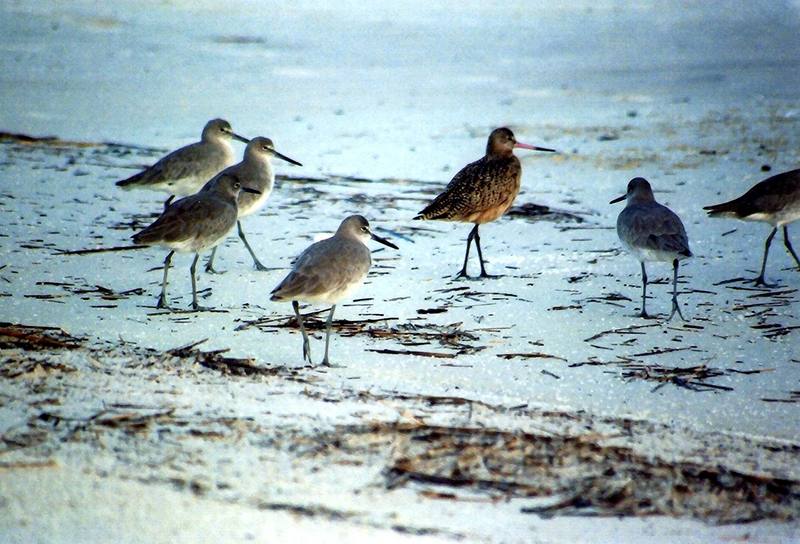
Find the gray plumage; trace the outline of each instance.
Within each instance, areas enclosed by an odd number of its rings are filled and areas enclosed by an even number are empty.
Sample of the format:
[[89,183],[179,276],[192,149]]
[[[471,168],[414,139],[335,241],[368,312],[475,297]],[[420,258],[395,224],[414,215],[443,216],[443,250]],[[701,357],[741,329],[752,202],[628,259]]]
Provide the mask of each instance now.
[[757,285],[772,286],[765,281],[765,269],[770,246],[778,228],[782,226],[785,246],[800,269],[800,260],[789,239],[788,224],[800,219],[800,168],[772,176],[756,184],[745,193],[736,199],[719,204],[704,207],[710,217],[726,217],[752,221],[762,221],[770,224],[773,228],[766,240],[760,275],[755,280]]
[[677,312],[683,320],[682,314],[677,302],[677,278],[679,261],[692,256],[684,226],[679,217],[667,207],[656,202],[649,182],[643,178],[635,178],[629,182],[626,194],[610,202],[614,203],[626,199],[627,203],[617,219],[617,233],[624,247],[641,262],[643,287],[641,317],[648,317],[646,310],[646,293],[647,279],[645,261],[661,261],[672,262],[674,275],[673,280],[673,305],[669,320]]
[[195,257],[190,268],[193,292],[192,309],[199,309],[197,298],[195,272],[196,265],[200,252],[216,246],[224,239],[236,224],[238,214],[237,205],[237,197],[241,190],[251,191],[251,188],[243,188],[235,175],[224,175],[213,189],[180,199],[168,206],[157,220],[141,231],[132,236],[133,242],[138,245],[157,245],[171,249],[164,262],[163,287],[156,307],[168,307],[166,293],[168,271],[174,252],[194,252]]
[[372,263],[370,251],[366,244],[367,240],[372,239],[393,248],[398,249],[393,243],[372,233],[368,222],[363,216],[355,215],[347,218],[341,223],[335,235],[330,238],[314,243],[301,253],[294,263],[291,271],[271,292],[271,301],[291,301],[303,336],[303,358],[311,363],[309,343],[299,311],[298,301],[313,302],[324,302],[332,305],[327,322],[325,354],[322,364],[330,367],[328,351],[331,323],[336,303],[349,296],[362,285]]
[[[275,177],[271,162],[271,158],[276,156],[293,164],[303,166],[298,162],[277,152],[271,139],[264,137],[256,137],[251,140],[246,147],[242,161],[225,169],[205,184],[201,191],[211,190],[227,175],[234,175],[246,186],[259,191],[258,194],[246,192],[240,192],[238,199],[238,215],[239,219],[255,213],[264,206],[273,189]],[[237,221],[238,233],[253,260],[257,270],[263,271],[268,270],[260,261],[246,239],[241,223]],[[216,247],[207,261],[205,270],[210,273],[214,273],[213,263],[216,251]]]
[[145,170],[116,184],[124,189],[143,188],[162,191],[179,196],[193,195],[207,181],[235,161],[233,150],[229,142],[233,138],[246,142],[249,140],[233,132],[230,124],[222,119],[214,119],[205,124],[200,141],[178,149],[170,153]]

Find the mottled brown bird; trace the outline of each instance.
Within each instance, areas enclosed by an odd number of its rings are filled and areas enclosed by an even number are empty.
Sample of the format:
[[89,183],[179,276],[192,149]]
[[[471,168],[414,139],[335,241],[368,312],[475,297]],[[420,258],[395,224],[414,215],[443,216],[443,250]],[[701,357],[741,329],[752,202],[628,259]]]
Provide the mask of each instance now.
[[478,229],[481,224],[491,222],[502,216],[512,204],[520,189],[521,175],[522,171],[520,161],[513,153],[514,147],[540,151],[555,152],[555,150],[522,143],[517,141],[512,131],[506,127],[493,130],[488,139],[485,156],[461,169],[448,184],[445,190],[417,215],[414,219],[468,222],[475,225],[468,235],[464,264],[457,277],[467,277],[467,265],[471,244],[474,238],[480,262],[481,272],[480,277],[494,277],[486,273]]
[[800,168],[772,176],[758,183],[741,196],[725,203],[704,207],[710,217],[728,217],[751,221],[763,221],[771,224],[773,228],[766,240],[760,275],[755,279],[756,285],[773,286],[765,281],[765,270],[769,248],[779,226],[783,228],[784,245],[800,268],[800,259],[791,244],[788,233],[788,224],[800,219]]

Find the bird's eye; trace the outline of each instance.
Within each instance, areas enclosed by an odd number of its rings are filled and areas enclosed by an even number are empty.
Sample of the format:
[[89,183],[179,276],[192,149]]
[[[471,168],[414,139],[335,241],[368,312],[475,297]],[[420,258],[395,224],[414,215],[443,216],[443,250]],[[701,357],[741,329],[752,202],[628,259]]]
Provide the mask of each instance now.
[[362,226],[361,229],[361,231],[366,233],[370,231],[369,230],[368,227],[364,226]]
[[235,182],[233,186],[234,188],[235,189],[239,189],[241,187],[240,183],[236,182],[236,184]]

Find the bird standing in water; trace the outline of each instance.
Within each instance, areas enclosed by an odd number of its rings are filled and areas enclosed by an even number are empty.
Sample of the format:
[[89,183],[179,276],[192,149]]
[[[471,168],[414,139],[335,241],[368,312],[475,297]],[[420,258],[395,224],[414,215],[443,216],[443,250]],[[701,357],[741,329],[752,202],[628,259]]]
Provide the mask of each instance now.
[[610,205],[627,199],[626,206],[617,218],[617,229],[618,235],[625,248],[640,261],[642,274],[642,310],[640,316],[645,318],[649,317],[645,308],[647,279],[645,261],[671,261],[673,265],[673,286],[672,309],[668,319],[670,321],[676,312],[685,321],[677,301],[677,282],[679,261],[692,256],[688,243],[688,238],[680,218],[668,208],[656,202],[649,181],[637,176],[629,182],[626,194],[611,200]]
[[[129,178],[117,182],[116,185],[124,189],[143,188],[167,192],[174,196],[182,197],[196,193],[206,182],[235,161],[234,153],[230,143],[231,138],[246,143],[248,139],[235,133],[228,121],[221,119],[213,119],[206,124],[202,132],[201,141],[180,148],[170,153],[145,170]],[[172,197],[167,202],[171,201]]]
[[480,262],[481,272],[480,277],[488,278],[493,277],[486,272],[480,244],[479,225],[499,219],[512,204],[520,189],[522,168],[519,160],[512,151],[517,148],[551,152],[555,150],[522,143],[517,141],[512,131],[507,128],[496,128],[489,136],[484,157],[462,168],[453,178],[442,193],[441,193],[413,219],[455,221],[475,224],[468,236],[464,264],[457,277],[467,277],[467,265],[471,244],[474,239]]
[[783,227],[783,236],[785,246],[800,269],[800,259],[791,244],[788,233],[788,224],[800,219],[800,168],[772,176],[758,183],[741,196],[728,202],[704,207],[710,217],[728,217],[752,221],[764,221],[774,226],[766,240],[760,275],[755,280],[756,285],[773,286],[765,281],[765,268],[771,243],[779,227]]
[[326,328],[325,354],[321,364],[325,366],[332,366],[329,360],[328,351],[331,327],[334,310],[337,302],[349,296],[361,286],[371,266],[371,252],[365,243],[371,239],[394,249],[399,249],[395,244],[373,233],[366,218],[359,215],[353,215],[343,220],[334,236],[312,244],[297,258],[290,273],[271,292],[271,301],[291,301],[303,338],[303,358],[311,364],[309,339],[304,327],[299,308],[298,301],[330,303],[332,305],[328,316]]
[[161,293],[156,308],[168,308],[166,292],[168,272],[174,252],[194,252],[195,256],[190,269],[192,288],[192,309],[197,310],[203,309],[198,304],[195,272],[200,252],[213,247],[222,242],[237,222],[237,197],[241,191],[257,194],[257,190],[243,186],[235,175],[224,174],[212,190],[199,192],[171,203],[154,223],[131,237],[136,245],[159,245],[171,249],[165,258]]
[[[241,218],[253,214],[262,208],[272,191],[275,177],[271,162],[271,157],[277,157],[294,165],[302,166],[302,164],[276,151],[271,139],[264,137],[255,137],[248,144],[241,162],[227,168],[216,177],[208,181],[202,189],[204,191],[214,187],[224,175],[234,175],[245,185],[259,192],[253,193],[241,192],[238,198],[238,218],[237,222],[238,234],[252,258],[256,269],[260,271],[268,270],[259,260],[248,242],[242,229]],[[216,246],[211,254],[204,270],[209,273],[215,273],[213,263],[216,252]]]

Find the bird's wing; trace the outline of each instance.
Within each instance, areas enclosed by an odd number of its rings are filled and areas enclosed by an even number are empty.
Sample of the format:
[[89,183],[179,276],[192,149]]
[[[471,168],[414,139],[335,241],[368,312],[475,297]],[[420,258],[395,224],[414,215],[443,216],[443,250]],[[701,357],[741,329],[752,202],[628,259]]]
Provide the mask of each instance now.
[[179,180],[194,176],[198,171],[197,166],[209,160],[213,154],[213,150],[202,142],[198,142],[178,149],[165,156],[141,174],[136,183],[140,185],[150,185]]
[[692,254],[689,249],[688,238],[683,224],[679,217],[667,207],[658,204],[642,209],[628,208],[624,211],[630,214],[628,220],[621,222],[623,232],[619,233],[624,237],[634,246],[653,250],[668,251],[688,255]]
[[367,273],[371,264],[369,249],[359,242],[336,240],[331,238],[311,244],[296,260],[292,270],[287,276],[271,293],[279,298],[287,299],[318,296],[327,293],[343,290],[346,286]]
[[235,225],[237,215],[235,207],[221,199],[204,196],[193,195],[175,202],[166,209],[156,221],[132,237],[135,243],[176,243],[190,240],[209,232],[227,231]]
[[508,199],[509,192],[518,190],[518,180],[521,171],[518,160],[491,160],[485,157],[467,165],[455,175],[443,192],[439,195],[424,209],[419,214],[419,218],[430,219],[443,219],[454,218],[468,212],[476,212],[491,209]]

